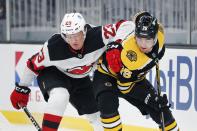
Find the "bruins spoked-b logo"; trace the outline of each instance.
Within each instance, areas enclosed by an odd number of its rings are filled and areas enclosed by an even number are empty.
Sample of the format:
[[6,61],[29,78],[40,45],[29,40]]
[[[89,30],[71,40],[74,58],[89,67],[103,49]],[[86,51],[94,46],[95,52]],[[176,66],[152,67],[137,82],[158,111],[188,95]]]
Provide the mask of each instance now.
[[137,61],[137,56],[136,52],[135,52],[131,50],[127,51],[127,54],[126,55],[131,62],[136,61]]

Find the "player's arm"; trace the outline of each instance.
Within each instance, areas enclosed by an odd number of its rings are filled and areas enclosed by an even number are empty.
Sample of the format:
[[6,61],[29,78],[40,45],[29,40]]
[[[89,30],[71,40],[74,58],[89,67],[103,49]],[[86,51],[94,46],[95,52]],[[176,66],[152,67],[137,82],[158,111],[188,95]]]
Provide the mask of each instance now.
[[47,63],[49,63],[48,60],[49,62],[48,51],[47,44],[48,44],[46,41],[45,43],[41,50],[30,58],[28,59],[24,70],[23,75],[20,81],[19,85],[24,86],[30,86],[31,83],[35,76],[37,76],[41,70],[43,70],[47,65],[48,67]]
[[44,61],[47,60],[47,56],[46,58],[45,55],[44,51],[46,50],[46,46],[44,46],[40,52],[34,55],[27,61],[27,65],[24,70],[23,75],[20,81],[20,83],[16,83],[15,85],[15,89],[13,91],[10,96],[10,99],[12,104],[15,109],[20,109],[22,105],[23,106],[26,106],[28,102],[29,98],[29,93],[31,92],[30,88],[27,87],[30,86],[30,85],[36,74],[37,76],[41,70],[44,69],[45,65],[43,64],[47,63]]
[[47,42],[46,42],[41,50],[30,58],[31,59],[28,59],[27,63],[27,67],[33,72],[34,72],[37,76],[41,70],[43,70],[47,65],[48,67],[49,59],[48,50],[47,46]]
[[116,73],[119,72],[122,66],[122,64],[120,56],[122,48],[121,44],[120,43],[130,34],[134,33],[135,26],[133,22],[131,21],[120,20],[120,21],[115,24],[112,24],[104,26],[103,29],[104,38],[108,38],[108,40],[104,42],[108,43],[107,44],[106,59],[106,60],[108,64],[108,68],[109,68],[114,72]]
[[102,27],[102,36],[104,44],[106,45],[112,42],[120,42],[126,38],[129,34],[134,33],[135,25],[132,21],[121,20],[119,21],[118,22],[114,24],[110,24],[103,26]]

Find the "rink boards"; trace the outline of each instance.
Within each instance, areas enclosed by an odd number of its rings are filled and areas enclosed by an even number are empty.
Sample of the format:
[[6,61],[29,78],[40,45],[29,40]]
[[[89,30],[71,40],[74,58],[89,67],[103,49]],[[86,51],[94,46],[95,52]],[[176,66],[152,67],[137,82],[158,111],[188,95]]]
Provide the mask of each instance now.
[[[175,49],[167,48],[164,58],[160,61],[161,79],[161,84],[162,92],[167,94],[169,100],[172,105],[171,109],[174,115],[181,130],[186,131],[195,131],[195,123],[197,120],[197,49]],[[14,87],[14,83],[20,80],[25,63],[27,59],[41,48],[41,45],[9,44],[0,44],[0,58],[1,62],[0,67],[2,70],[0,74],[0,109],[5,119],[6,119],[12,124],[31,124],[25,115],[22,111],[17,111],[13,109],[9,100],[9,96],[12,91]],[[157,126],[149,117],[143,116],[140,113],[136,108],[128,104],[125,100],[120,99],[120,105],[119,110],[126,130],[149,131],[155,131],[157,128]],[[86,120],[84,116],[79,117],[75,109],[70,105],[69,105],[65,113],[65,116],[61,124],[61,128],[70,128],[84,130],[91,130],[91,126]],[[43,99],[42,95],[37,85],[36,81],[33,81],[31,86],[32,91],[28,107],[40,124],[44,110],[45,103]],[[156,86],[155,77],[155,69],[150,71],[147,77]]]

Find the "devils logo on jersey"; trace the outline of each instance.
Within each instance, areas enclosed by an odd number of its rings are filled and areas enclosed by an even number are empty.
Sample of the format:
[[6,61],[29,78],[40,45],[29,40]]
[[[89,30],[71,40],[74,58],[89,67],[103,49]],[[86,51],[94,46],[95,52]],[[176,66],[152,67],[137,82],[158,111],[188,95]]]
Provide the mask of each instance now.
[[72,68],[73,69],[68,69],[67,72],[71,74],[81,75],[84,74],[88,73],[92,70],[93,66],[93,62],[91,65],[80,66]]

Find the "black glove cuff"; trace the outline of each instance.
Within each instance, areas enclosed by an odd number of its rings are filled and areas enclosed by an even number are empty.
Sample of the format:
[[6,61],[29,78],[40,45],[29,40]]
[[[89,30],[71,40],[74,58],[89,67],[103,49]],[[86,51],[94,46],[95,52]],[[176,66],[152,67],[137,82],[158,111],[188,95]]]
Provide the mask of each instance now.
[[31,91],[31,89],[25,86],[21,86],[17,83],[14,84],[16,85],[15,89],[17,92],[25,94],[29,94]]

